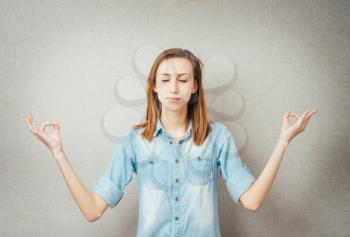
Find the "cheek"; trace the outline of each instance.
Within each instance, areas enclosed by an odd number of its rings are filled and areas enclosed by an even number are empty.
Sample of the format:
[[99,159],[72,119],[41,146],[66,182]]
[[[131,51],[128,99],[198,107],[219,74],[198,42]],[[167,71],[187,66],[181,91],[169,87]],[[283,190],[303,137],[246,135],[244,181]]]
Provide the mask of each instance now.
[[165,87],[164,89],[164,85],[159,85],[159,83],[156,87],[156,93],[159,93],[157,94],[162,93],[163,90],[164,92]]
[[182,89],[183,95],[189,96],[190,97],[192,92],[192,88],[191,88],[187,86]]
[[164,93],[164,90],[160,89],[159,89],[158,90],[157,95],[159,100],[164,100],[162,99],[166,97],[165,91]]

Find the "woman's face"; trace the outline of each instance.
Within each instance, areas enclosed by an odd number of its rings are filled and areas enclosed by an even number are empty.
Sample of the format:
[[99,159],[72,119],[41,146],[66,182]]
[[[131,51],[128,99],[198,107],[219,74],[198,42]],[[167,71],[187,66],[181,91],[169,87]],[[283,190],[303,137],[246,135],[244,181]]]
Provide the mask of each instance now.
[[154,90],[157,94],[158,98],[162,105],[162,109],[175,110],[179,110],[184,109],[187,105],[192,93],[195,93],[197,88],[194,79],[193,72],[193,68],[191,63],[188,59],[179,57],[173,57],[175,58],[164,59],[160,64],[157,71],[156,80]]

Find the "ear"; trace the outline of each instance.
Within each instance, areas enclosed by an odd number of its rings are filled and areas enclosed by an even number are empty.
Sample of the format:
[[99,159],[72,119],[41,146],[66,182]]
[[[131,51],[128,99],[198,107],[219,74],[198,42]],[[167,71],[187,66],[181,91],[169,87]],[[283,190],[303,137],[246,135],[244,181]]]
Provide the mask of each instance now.
[[153,90],[156,94],[157,92],[157,87],[156,84],[157,86],[156,82],[156,78],[154,78],[153,85]]
[[194,81],[192,91],[192,93],[196,93],[198,89],[198,86],[196,81]]

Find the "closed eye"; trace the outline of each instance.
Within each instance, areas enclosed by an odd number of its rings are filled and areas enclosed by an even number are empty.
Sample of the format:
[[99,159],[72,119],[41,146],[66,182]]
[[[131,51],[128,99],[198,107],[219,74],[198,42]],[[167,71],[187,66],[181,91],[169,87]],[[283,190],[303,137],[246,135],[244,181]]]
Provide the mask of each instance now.
[[[180,82],[185,83],[189,80],[179,80]],[[165,80],[161,80],[161,82],[166,82],[170,80],[167,79],[163,79]]]

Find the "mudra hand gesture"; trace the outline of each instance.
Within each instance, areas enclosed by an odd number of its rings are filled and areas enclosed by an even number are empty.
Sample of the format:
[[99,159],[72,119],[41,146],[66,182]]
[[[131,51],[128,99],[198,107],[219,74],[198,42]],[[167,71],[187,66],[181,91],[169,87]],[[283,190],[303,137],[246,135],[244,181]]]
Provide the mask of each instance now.
[[[305,131],[307,125],[312,116],[313,115],[318,112],[318,109],[313,108],[315,109],[310,109],[305,112],[300,116],[297,114],[293,112],[288,112],[284,114],[283,119],[283,125],[280,134],[279,139],[284,140],[290,143],[293,138],[302,132]],[[289,122],[289,118],[293,117],[297,119],[299,120],[293,125],[292,126]]]
[[[41,124],[40,129],[38,129],[33,120],[32,115],[31,113],[27,115],[26,120],[27,118],[27,123],[31,132],[40,140],[43,142],[53,155],[54,155],[63,150],[62,143],[60,135],[60,128],[59,124],[55,121],[47,121]],[[49,126],[53,128],[53,132],[50,134],[45,131],[45,129]]]

